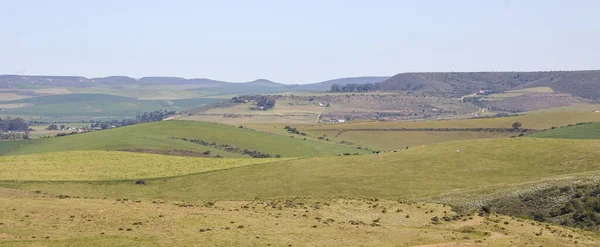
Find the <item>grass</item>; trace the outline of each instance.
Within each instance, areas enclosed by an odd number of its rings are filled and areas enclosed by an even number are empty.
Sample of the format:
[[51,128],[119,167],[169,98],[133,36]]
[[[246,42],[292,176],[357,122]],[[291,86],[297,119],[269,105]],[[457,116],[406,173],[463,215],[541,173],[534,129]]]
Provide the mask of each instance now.
[[362,152],[360,150],[327,143],[304,141],[300,139],[264,133],[252,130],[223,125],[190,121],[163,121],[136,125],[57,138],[45,138],[25,141],[5,142],[0,142],[0,154],[7,154],[14,155],[75,150],[114,150],[137,149],[172,150],[186,150],[198,152],[211,151],[212,155],[220,155],[224,157],[247,157],[240,154],[223,151],[180,140],[173,139],[170,137],[197,139],[235,146],[240,149],[254,150],[274,156],[278,154],[284,157],[308,157],[336,155],[348,152],[349,153]]
[[438,196],[451,191],[458,192],[491,187],[498,188],[521,183],[543,180],[567,174],[598,171],[596,162],[600,157],[600,141],[588,140],[569,140],[526,138],[515,139],[489,139],[462,141],[436,144],[419,148],[411,148],[402,152],[379,155],[365,155],[345,157],[329,157],[302,159],[240,167],[232,169],[172,178],[152,180],[150,185],[141,187],[129,183],[115,182],[82,183],[76,182],[1,182],[0,186],[29,190],[37,190],[81,196],[141,199],[145,200],[159,198],[167,200],[246,200],[258,197],[322,197],[327,198],[339,196],[360,197],[399,198],[417,200],[421,198]]
[[595,123],[593,124],[585,124],[566,127],[558,128],[541,132],[534,133],[529,137],[546,138],[574,139],[600,139],[600,123]]
[[226,159],[178,157],[150,154],[108,151],[71,151],[69,152],[58,152],[17,156],[6,156],[0,157],[0,180],[27,181],[59,181],[124,180],[178,176],[194,173],[198,173],[262,163],[272,162],[281,159]]
[[310,131],[309,134],[317,136],[325,136],[333,140],[338,143],[342,141],[351,143],[359,146],[377,150],[395,150],[402,149],[406,147],[411,147],[443,142],[474,139],[489,138],[504,138],[512,136],[517,134],[512,133],[494,132],[478,132],[456,131],[440,132],[442,131],[350,131],[344,132],[339,135],[337,131]]
[[296,126],[300,129],[306,130],[339,129],[355,129],[368,128],[372,129],[399,128],[511,128],[512,123],[519,121],[523,124],[522,128],[535,129],[548,129],[554,126],[558,127],[583,122],[600,122],[600,113],[588,112],[549,112],[547,113],[495,118],[467,119],[451,120],[429,121],[399,122],[371,122],[353,123],[322,125],[308,125]]
[[[346,199],[329,200],[299,199],[284,201],[273,200],[222,202],[177,204],[162,201],[142,202],[71,198],[59,199],[44,195],[26,195],[19,194],[0,196],[0,217],[3,223],[0,244],[5,246],[195,246],[199,244],[209,246],[409,246],[420,244],[438,244],[444,246],[457,244],[472,245],[502,246],[531,244],[547,246],[594,246],[599,237],[595,233],[552,226],[546,226],[502,216],[494,216],[486,218],[476,216],[462,220],[431,224],[431,218],[455,215],[448,207],[432,204],[401,203],[393,201],[350,200]],[[496,222],[508,222],[500,227]],[[540,230],[544,236],[535,236]],[[388,213],[383,213],[382,209],[388,209]]]

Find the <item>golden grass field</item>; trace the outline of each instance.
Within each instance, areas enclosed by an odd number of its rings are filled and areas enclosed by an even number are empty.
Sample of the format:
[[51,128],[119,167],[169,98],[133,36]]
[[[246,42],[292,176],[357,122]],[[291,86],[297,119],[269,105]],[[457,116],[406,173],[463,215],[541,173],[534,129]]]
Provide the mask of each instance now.
[[0,210],[0,242],[4,246],[210,246],[430,246],[581,246],[595,246],[599,238],[597,233],[565,228],[497,215],[485,216],[468,215],[449,221],[439,220],[439,224],[434,224],[432,218],[456,215],[449,207],[433,204],[367,199],[287,199],[240,201],[199,202],[135,201],[119,199],[66,198],[58,199],[46,194],[27,194],[0,188],[0,202],[3,206]]
[[68,152],[56,152],[14,156],[0,156],[0,180],[37,181],[80,181],[121,180],[178,176],[264,163],[287,160],[288,159],[251,159],[247,158],[229,159],[185,157],[113,151],[70,151]]

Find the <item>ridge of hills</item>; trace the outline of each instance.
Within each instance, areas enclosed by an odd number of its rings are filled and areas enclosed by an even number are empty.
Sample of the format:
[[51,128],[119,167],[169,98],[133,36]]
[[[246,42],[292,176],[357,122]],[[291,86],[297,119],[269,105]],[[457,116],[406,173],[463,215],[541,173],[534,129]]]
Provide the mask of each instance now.
[[287,84],[271,81],[267,79],[258,79],[246,82],[231,82],[202,78],[194,78],[188,79],[180,77],[143,77],[138,79],[125,76],[113,76],[94,78],[90,78],[78,76],[52,76],[8,75],[0,75],[0,89],[25,89],[33,87],[72,87],[77,88],[98,86],[103,87],[134,85],[194,85],[204,87],[225,87],[246,86],[275,88],[279,88],[284,91],[289,90],[328,90],[332,84],[349,84],[353,83],[357,84],[374,83],[380,82],[390,77],[356,77],[340,78],[321,82],[306,84]]
[[131,85],[190,85],[199,87],[191,90],[222,90],[228,93],[273,93],[291,91],[326,91],[334,84],[346,85],[353,84],[380,83],[381,91],[400,91],[438,94],[447,97],[459,97],[471,94],[480,90],[488,90],[492,92],[500,92],[537,87],[550,87],[557,93],[564,93],[583,98],[596,100],[600,98],[600,70],[587,70],[585,71],[547,71],[525,72],[436,72],[400,73],[391,77],[352,77],[335,79],[311,84],[295,85],[275,82],[265,79],[237,83],[203,78],[197,78],[187,79],[179,77],[143,77],[139,79],[122,76],[111,76],[99,78],[90,78],[75,76],[40,76],[0,75],[0,89],[26,89],[40,87],[71,87],[75,88],[96,87],[121,87]]
[[441,94],[448,97],[458,97],[471,94],[479,90],[489,90],[493,92],[502,92],[510,90],[537,87],[551,87],[555,92],[562,93],[566,93],[576,96],[589,99],[600,99],[600,70],[590,70],[588,71],[553,71],[531,72],[443,72],[421,73],[400,73],[382,82],[380,87],[385,91],[401,91],[434,93]]

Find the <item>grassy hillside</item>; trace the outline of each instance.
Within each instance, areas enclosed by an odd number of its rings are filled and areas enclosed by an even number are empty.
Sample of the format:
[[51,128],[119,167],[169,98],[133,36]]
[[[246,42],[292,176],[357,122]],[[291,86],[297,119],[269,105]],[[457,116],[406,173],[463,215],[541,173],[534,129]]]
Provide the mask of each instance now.
[[6,156],[0,157],[0,180],[30,181],[49,181],[72,180],[80,181],[95,180],[119,180],[178,176],[195,173],[205,172],[254,164],[271,162],[282,159],[229,159],[178,157],[150,154],[108,151],[71,151],[67,152],[58,152],[17,156]]
[[546,138],[574,139],[600,139],[600,123],[596,123],[594,124],[585,124],[566,127],[558,128],[546,131],[535,133],[529,137]]
[[273,157],[278,154],[284,157],[307,157],[337,155],[347,152],[351,153],[360,152],[361,150],[354,149],[327,143],[308,141],[265,133],[251,130],[222,125],[189,121],[163,121],[136,125],[107,130],[56,138],[48,138],[14,142],[0,142],[0,154],[13,154],[11,155],[76,150],[114,150],[137,149],[172,150],[186,150],[198,152],[210,150],[213,155],[218,154],[225,157],[242,157],[242,154],[227,152],[174,138],[181,138],[196,139],[234,146],[240,149],[247,149],[269,154]]
[[595,246],[600,239],[596,233],[580,230],[540,224],[530,221],[495,215],[487,217],[467,216],[448,221],[441,220],[433,225],[432,218],[451,218],[458,215],[445,206],[432,204],[420,204],[381,200],[324,200],[308,199],[197,203],[173,203],[141,201],[66,198],[66,199],[49,198],[44,195],[30,195],[0,189],[0,215],[3,225],[0,243],[4,246],[196,246],[200,243],[204,246],[412,246],[428,243],[432,246],[482,245],[489,246]]
[[129,182],[84,183],[62,182],[45,183],[31,182],[24,183],[2,182],[0,186],[36,190],[82,196],[145,199],[188,200],[192,199],[211,200],[237,200],[252,199],[256,197],[333,197],[340,196],[417,199],[438,196],[451,191],[456,192],[488,188],[500,188],[516,184],[551,179],[556,177],[585,172],[597,172],[599,168],[596,161],[600,159],[600,141],[523,138],[514,139],[489,139],[453,142],[432,145],[421,148],[411,148],[402,152],[379,155],[366,155],[343,157],[328,157],[304,159],[248,166],[232,169],[166,179],[151,180],[149,186],[137,187]]

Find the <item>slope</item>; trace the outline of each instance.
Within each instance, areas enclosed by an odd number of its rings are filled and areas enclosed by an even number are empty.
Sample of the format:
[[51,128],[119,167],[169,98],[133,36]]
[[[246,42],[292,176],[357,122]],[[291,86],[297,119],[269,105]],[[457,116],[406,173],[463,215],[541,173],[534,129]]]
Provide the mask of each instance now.
[[[240,157],[241,153],[221,151],[226,147],[214,148],[217,145],[234,146],[241,150],[246,149],[268,154],[272,156],[279,155],[283,157],[309,157],[341,154],[347,152],[355,153],[361,151],[355,149],[319,142],[315,142],[269,134],[252,130],[223,125],[190,121],[161,121],[81,134],[55,138],[47,138],[16,142],[4,143],[2,151],[8,150],[8,154],[25,154],[77,150],[115,150],[138,149],[173,150],[186,150],[198,152],[209,150],[215,154],[228,157]],[[198,139],[209,143],[214,142],[213,148],[186,141],[174,138]]]
[[0,157],[0,180],[39,181],[86,181],[138,179],[157,178],[185,175],[195,173],[205,172],[276,161],[282,159],[253,159],[249,158],[237,159],[217,159],[167,156],[163,155],[110,151],[70,151]]
[[1,182],[0,187],[6,187],[30,190],[41,190],[51,193],[81,196],[143,199],[190,200],[242,200],[260,197],[323,197],[328,198],[340,196],[359,197],[394,198],[418,200],[427,197],[435,197],[451,192],[457,192],[485,189],[500,189],[523,183],[534,182],[589,172],[599,174],[600,168],[596,161],[600,159],[600,141],[526,138],[514,139],[488,139],[452,142],[410,149],[397,153],[343,157],[329,157],[302,159],[249,166],[201,174],[164,179],[150,180],[148,186],[137,187],[131,182],[101,182],[91,183],[65,182],[42,183],[38,182]]
[[581,124],[577,125],[558,128],[532,134],[530,137],[543,138],[549,138],[572,139],[600,139],[600,123],[595,123],[593,124]]

